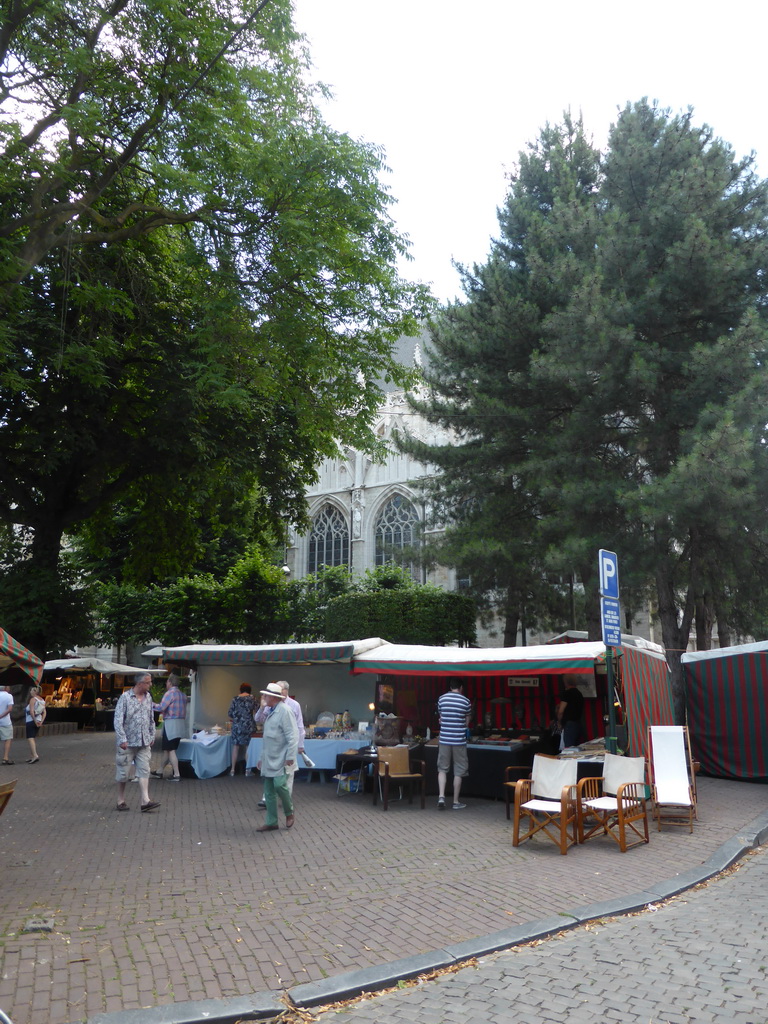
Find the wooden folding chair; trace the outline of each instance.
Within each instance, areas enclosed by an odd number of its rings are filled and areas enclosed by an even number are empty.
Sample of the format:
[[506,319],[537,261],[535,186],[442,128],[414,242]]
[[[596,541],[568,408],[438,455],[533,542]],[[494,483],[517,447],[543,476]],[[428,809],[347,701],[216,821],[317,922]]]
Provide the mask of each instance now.
[[[561,854],[566,855],[568,846],[577,843],[577,779],[578,765],[575,759],[560,759],[549,755],[537,754],[534,758],[531,778],[518,781],[515,787],[513,834],[513,846],[517,847],[520,843],[542,832],[560,848]],[[527,830],[521,835],[521,823],[527,825]]]
[[688,824],[689,832],[693,832],[693,821],[697,816],[695,775],[688,730],[685,726],[652,726],[648,727],[648,752],[653,803],[653,813],[660,832],[662,819],[669,824]]
[[578,831],[580,844],[597,834],[610,835],[618,844],[621,852],[641,843],[649,843],[649,837],[645,777],[645,758],[630,758],[606,752],[603,777],[584,778],[578,784]]
[[[421,797],[421,809],[426,808],[426,764],[422,761],[410,761],[408,748],[403,746],[377,748],[377,777],[374,781],[373,794],[373,805],[377,804],[378,791],[381,790],[383,810],[388,810],[390,780],[397,783],[401,786],[401,799],[403,784],[407,784],[409,789],[409,803],[413,804],[413,792],[414,786],[420,779]],[[412,770],[414,766],[420,766],[421,771],[417,772]]]
[[0,784],[0,814],[1,816],[14,792],[14,790],[18,780],[12,780],[2,784]]
[[531,773],[531,765],[510,765],[505,768],[505,773],[503,785],[506,808],[506,817],[509,821],[511,817],[511,807],[514,803],[515,788],[517,781],[529,778]]

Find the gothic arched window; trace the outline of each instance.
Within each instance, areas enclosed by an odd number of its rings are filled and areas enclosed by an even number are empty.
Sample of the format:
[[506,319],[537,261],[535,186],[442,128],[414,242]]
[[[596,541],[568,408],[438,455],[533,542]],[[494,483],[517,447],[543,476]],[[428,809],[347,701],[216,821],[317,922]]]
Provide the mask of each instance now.
[[325,505],[314,518],[309,538],[308,573],[313,574],[325,566],[349,565],[349,529],[344,517],[339,510],[330,505]]
[[378,567],[392,561],[409,569],[416,579],[419,571],[408,556],[403,554],[403,549],[412,548],[416,542],[417,530],[419,519],[415,508],[409,500],[401,495],[395,494],[383,507],[376,522],[375,533],[375,563]]

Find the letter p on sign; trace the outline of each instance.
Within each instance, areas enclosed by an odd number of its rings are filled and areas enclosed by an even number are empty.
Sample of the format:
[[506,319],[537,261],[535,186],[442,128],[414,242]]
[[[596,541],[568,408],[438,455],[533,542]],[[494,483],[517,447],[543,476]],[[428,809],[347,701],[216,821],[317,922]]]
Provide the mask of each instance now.
[[604,597],[619,599],[618,561],[617,555],[613,552],[608,551],[604,549],[600,549],[599,554],[599,571],[600,593]]

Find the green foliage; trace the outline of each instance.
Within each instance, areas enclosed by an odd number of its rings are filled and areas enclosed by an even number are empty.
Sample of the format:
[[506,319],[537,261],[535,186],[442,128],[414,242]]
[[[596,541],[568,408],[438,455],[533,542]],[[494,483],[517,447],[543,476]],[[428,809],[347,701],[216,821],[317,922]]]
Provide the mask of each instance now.
[[286,638],[286,592],[281,569],[269,563],[260,552],[253,550],[238,561],[220,582],[207,573],[178,579],[164,586],[156,585],[146,588],[138,588],[129,584],[109,584],[100,588],[97,614],[101,627],[100,640],[104,644],[144,643],[159,640],[168,645],[208,642],[252,644],[278,642]]
[[413,579],[411,572],[407,569],[393,562],[389,562],[366,571],[361,579],[356,580],[354,586],[356,591],[363,592],[378,592],[382,590],[417,590],[421,592],[425,589]]
[[[91,606],[90,595],[65,562],[53,568],[37,565],[27,560],[21,560],[12,565],[0,570],[0,622],[9,633],[40,656],[62,656],[78,644],[86,646],[94,641],[94,627],[90,612]],[[35,642],[42,634],[48,638],[48,647],[42,650]]]
[[280,568],[270,563],[264,554],[254,549],[241,558],[220,582],[206,574],[182,578],[163,586],[139,588],[129,584],[100,586],[96,617],[101,624],[100,641],[105,644],[146,643],[157,641],[170,645],[206,642],[251,644],[331,641],[379,635],[394,642],[471,645],[475,639],[475,605],[470,598],[417,584],[397,567],[381,567],[367,573],[363,579],[353,579],[345,566],[329,567],[300,580],[287,582]]
[[[3,74],[0,180],[0,462],[4,467],[0,522],[31,537],[25,558],[53,573],[65,535],[76,536],[85,562],[112,582],[154,583],[207,565],[221,576],[226,562],[213,556],[218,539],[230,536],[238,556],[249,542],[281,535],[284,520],[304,522],[304,491],[321,459],[345,444],[374,449],[371,426],[381,395],[377,380],[408,380],[390,356],[399,335],[413,332],[431,304],[424,289],[399,279],[395,262],[407,250],[390,217],[382,151],[333,131],[321,121],[306,74],[308,60],[291,25],[289,0],[229,4],[200,0],[193,5],[124,0],[107,9],[92,0],[52,0],[9,9],[0,39]],[[204,619],[205,586],[189,608]],[[34,645],[43,650],[50,641],[41,623]]]
[[454,593],[448,593],[433,587],[416,586],[393,589],[367,590],[334,598],[327,607],[325,630],[327,638],[357,638],[379,636],[394,643],[446,646],[450,644],[469,645],[475,642],[475,604],[470,598]]
[[310,574],[299,580],[291,581],[287,584],[286,592],[289,637],[292,642],[320,642],[326,638],[326,610],[330,601],[337,597],[349,592],[353,586],[351,574],[346,566],[326,567],[321,568],[316,574]]

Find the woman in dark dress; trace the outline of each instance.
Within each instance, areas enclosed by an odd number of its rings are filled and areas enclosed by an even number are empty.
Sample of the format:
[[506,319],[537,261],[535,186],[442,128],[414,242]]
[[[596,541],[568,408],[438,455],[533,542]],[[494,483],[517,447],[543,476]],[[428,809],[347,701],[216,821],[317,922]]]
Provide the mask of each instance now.
[[254,724],[253,718],[256,707],[256,702],[252,695],[251,685],[247,683],[241,683],[239,695],[232,699],[228,712],[228,717],[231,722],[232,756],[230,776],[235,776],[239,751],[241,746],[247,747],[252,735]]

